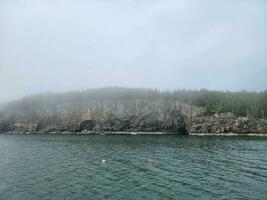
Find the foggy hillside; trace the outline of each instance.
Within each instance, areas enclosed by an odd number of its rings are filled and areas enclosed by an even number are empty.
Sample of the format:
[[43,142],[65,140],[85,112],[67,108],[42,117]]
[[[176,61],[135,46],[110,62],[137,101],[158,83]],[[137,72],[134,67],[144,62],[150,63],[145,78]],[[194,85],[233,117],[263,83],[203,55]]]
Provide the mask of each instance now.
[[240,92],[231,92],[209,91],[204,89],[200,90],[188,90],[162,91],[150,89],[139,89],[115,87],[109,87],[111,88],[90,89],[76,92],[60,93],[50,93],[28,96],[20,100],[11,102],[1,108],[1,118],[12,118],[29,120],[36,119],[40,119],[48,117],[55,117],[63,115],[72,115],[93,112],[101,113],[103,109],[112,111],[113,110],[117,110],[120,106],[123,112],[136,112],[136,109],[150,109],[148,105],[154,104],[154,108],[163,106],[164,107],[171,110],[172,106],[178,103],[183,103],[192,105],[202,107],[207,115],[218,113],[231,112],[238,116],[246,116],[260,118],[267,118],[267,91],[261,92],[248,92],[244,91]]

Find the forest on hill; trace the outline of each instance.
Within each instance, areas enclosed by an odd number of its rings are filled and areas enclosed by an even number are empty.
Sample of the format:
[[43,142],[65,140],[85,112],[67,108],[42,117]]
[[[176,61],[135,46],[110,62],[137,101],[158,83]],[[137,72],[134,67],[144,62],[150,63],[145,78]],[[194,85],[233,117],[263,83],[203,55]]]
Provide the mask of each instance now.
[[2,116],[7,115],[28,115],[33,117],[37,115],[40,117],[43,115],[53,115],[67,111],[71,113],[81,113],[86,112],[90,105],[95,104],[98,110],[101,110],[104,102],[117,102],[122,103],[129,107],[133,107],[135,102],[138,101],[159,102],[162,104],[171,105],[177,103],[183,103],[204,108],[206,114],[211,115],[217,113],[231,112],[238,116],[261,118],[267,118],[267,90],[260,92],[254,92],[242,91],[238,92],[224,91],[210,91],[205,89],[197,90],[186,90],[162,91],[155,89],[145,89],[113,87],[108,88],[90,89],[75,92],[59,93],[50,93],[28,96],[16,101],[11,102],[2,107],[0,112]]

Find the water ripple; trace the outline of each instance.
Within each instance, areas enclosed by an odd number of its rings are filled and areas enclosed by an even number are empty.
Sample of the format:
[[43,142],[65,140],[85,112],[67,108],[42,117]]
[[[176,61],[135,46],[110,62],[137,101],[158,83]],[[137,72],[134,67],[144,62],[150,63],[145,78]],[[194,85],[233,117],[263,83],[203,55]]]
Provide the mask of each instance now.
[[[264,199],[267,195],[267,140],[255,138],[204,137],[158,136],[115,136],[35,135],[0,135],[0,199],[26,200],[31,199],[164,199]],[[155,162],[151,164],[146,161],[153,159]],[[101,161],[105,159],[105,164]]]

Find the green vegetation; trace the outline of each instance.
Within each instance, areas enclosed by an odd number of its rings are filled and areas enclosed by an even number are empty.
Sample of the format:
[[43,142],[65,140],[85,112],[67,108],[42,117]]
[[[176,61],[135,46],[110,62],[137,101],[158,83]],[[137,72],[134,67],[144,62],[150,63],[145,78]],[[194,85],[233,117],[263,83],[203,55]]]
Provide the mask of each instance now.
[[267,118],[267,91],[261,92],[249,92],[245,91],[237,92],[223,91],[225,92],[219,91],[209,91],[205,89],[200,90],[178,90],[173,92],[173,95],[178,101],[190,104],[192,105],[204,107],[206,111],[206,114],[210,114],[227,112],[231,112],[238,116],[243,116],[261,118]]
[[2,110],[2,112],[17,113],[21,113],[29,115],[38,113],[39,117],[44,113],[54,112],[61,113],[66,111],[74,113],[81,113],[87,111],[88,106],[94,104],[100,112],[102,110],[101,103],[106,102],[123,102],[126,106],[133,107],[134,102],[139,101],[146,101],[158,103],[163,103],[167,105],[173,105],[178,102],[184,103],[205,108],[205,112],[209,115],[217,113],[231,112],[238,116],[244,116],[260,118],[267,118],[267,91],[259,92],[251,92],[243,91],[239,92],[221,91],[209,91],[205,89],[199,90],[186,90],[164,91],[149,89],[138,89],[128,88],[113,87],[109,88],[92,89],[76,92],[61,93],[53,94],[51,93],[26,97],[20,100],[11,103]]

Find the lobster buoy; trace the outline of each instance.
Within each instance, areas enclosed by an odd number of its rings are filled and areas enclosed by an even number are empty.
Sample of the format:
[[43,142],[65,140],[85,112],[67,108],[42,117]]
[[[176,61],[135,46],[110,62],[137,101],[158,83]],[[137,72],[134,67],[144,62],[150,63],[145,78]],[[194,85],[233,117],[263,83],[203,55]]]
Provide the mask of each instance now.
[[148,159],[147,162],[149,164],[153,164],[155,161],[151,159]]

